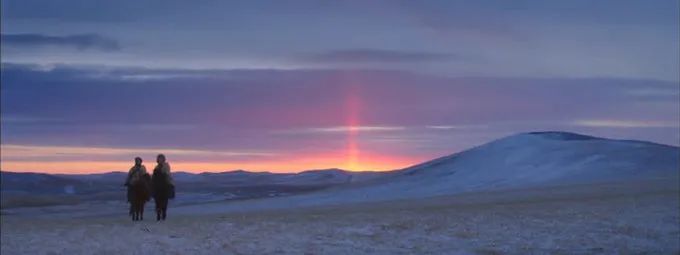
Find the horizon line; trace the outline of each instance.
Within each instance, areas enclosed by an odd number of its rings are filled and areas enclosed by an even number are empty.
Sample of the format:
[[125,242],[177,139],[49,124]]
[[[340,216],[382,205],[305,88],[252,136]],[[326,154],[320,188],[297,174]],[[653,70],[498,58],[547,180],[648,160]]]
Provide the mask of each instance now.
[[[474,146],[452,153],[448,153],[443,155],[408,163],[402,162],[401,166],[379,169],[375,168],[355,169],[350,169],[339,167],[312,167],[301,170],[247,170],[247,168],[234,168],[231,170],[199,170],[195,171],[185,170],[179,170],[173,173],[205,174],[203,173],[225,173],[242,171],[252,173],[288,174],[296,174],[310,171],[327,170],[338,170],[350,172],[388,172],[400,170],[416,166],[434,160],[456,154],[499,140],[525,134],[533,134],[558,133],[573,134],[592,137],[596,139],[630,142],[637,142],[667,146],[675,148],[680,148],[680,146],[643,140],[625,139],[609,138],[600,136],[588,135],[576,132],[560,131],[553,131],[540,131],[520,132],[494,139],[480,145]],[[121,172],[125,174],[126,170],[111,170],[93,171],[71,172],[60,170],[54,172],[35,170],[4,170],[0,169],[0,172],[15,173],[32,173],[41,174],[64,175],[87,175],[113,173]],[[186,164],[190,162],[180,162],[179,165]],[[79,161],[74,161],[70,163],[81,162]],[[124,161],[113,161],[119,163]],[[200,164],[207,164],[205,163],[197,163]]]

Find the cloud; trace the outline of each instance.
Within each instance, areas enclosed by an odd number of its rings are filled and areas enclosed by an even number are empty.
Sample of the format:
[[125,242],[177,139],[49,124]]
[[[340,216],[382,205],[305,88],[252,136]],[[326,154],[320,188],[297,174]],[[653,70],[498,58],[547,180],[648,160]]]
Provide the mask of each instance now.
[[35,117],[33,116],[20,116],[12,115],[8,116],[4,115],[0,117],[0,122],[5,123],[19,124],[26,123],[40,123],[57,122],[61,120],[54,118]]
[[39,146],[25,145],[3,144],[1,147],[3,152],[2,159],[11,159],[15,157],[28,158],[39,158],[57,156],[62,157],[73,156],[91,158],[98,156],[131,155],[130,157],[137,154],[150,154],[154,155],[161,152],[167,154],[178,156],[209,156],[232,157],[244,157],[253,156],[260,157],[275,156],[276,153],[255,151],[223,151],[184,149],[152,148],[118,148],[96,147],[60,146]]
[[[263,150],[288,153],[333,152],[346,148],[347,132],[357,132],[365,149],[379,146],[378,151],[422,153],[412,148],[397,148],[363,140],[389,136],[398,138],[409,133],[423,133],[433,144],[453,135],[464,134],[484,134],[503,131],[508,133],[548,129],[602,132],[606,137],[611,131],[624,137],[669,143],[669,136],[676,142],[677,131],[669,129],[636,129],[591,127],[599,123],[584,122],[574,126],[573,120],[642,120],[677,121],[678,101],[640,102],[626,92],[638,89],[632,94],[658,94],[678,83],[641,80],[605,79],[453,78],[405,72],[338,69],[260,70],[177,70],[56,65],[49,69],[41,70],[34,67],[2,63],[2,120],[3,142],[7,144],[172,148],[176,147],[211,150]],[[125,79],[130,76],[165,77],[161,79]],[[451,152],[443,142],[439,150],[432,153]],[[200,156],[215,161],[220,156]],[[109,156],[108,158],[126,160],[124,156]],[[196,156],[185,156],[186,160],[195,160]],[[352,128],[347,122],[351,120],[356,120]]]
[[396,126],[335,126],[333,127],[325,127],[309,128],[289,130],[277,132],[278,133],[346,133],[351,131],[364,132],[392,131],[406,130],[406,127]]
[[680,123],[677,121],[649,121],[627,120],[578,120],[572,123],[572,124],[577,126],[590,127],[620,128],[671,128],[680,127]]
[[680,88],[677,83],[676,83],[671,86],[661,87],[639,88],[635,88],[624,91],[625,94],[633,98],[645,101],[666,101],[677,102],[680,97]]
[[478,129],[484,129],[490,127],[487,125],[429,125],[431,126],[426,126],[426,128],[438,130],[459,130]]
[[379,49],[357,48],[359,49],[353,49],[335,50],[316,54],[306,57],[305,60],[320,63],[388,63],[411,62],[433,62],[453,60],[460,57],[456,55],[447,53],[439,53],[415,51],[403,51]]
[[57,36],[38,34],[24,33],[26,34],[2,34],[1,37],[2,43],[7,46],[18,47],[43,47],[47,46],[68,47],[74,48],[78,50],[84,50],[93,49],[105,51],[115,51],[120,50],[120,45],[116,40],[96,34],[78,34],[62,36]]

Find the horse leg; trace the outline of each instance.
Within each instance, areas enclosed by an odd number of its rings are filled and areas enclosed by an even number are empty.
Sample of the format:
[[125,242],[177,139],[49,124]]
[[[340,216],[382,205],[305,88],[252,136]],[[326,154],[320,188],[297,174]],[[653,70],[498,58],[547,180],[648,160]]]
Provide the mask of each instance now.
[[133,216],[133,200],[131,198],[131,189],[128,185],[127,192],[127,201],[130,205],[129,212],[129,216]]
[[136,201],[135,212],[135,218],[138,222],[140,218],[139,209],[140,211],[139,205],[139,201]]
[[163,199],[162,210],[162,220],[165,220],[167,215],[167,211],[168,199],[166,198]]
[[136,221],[136,206],[135,201],[131,201],[131,212],[132,220],[135,221]]
[[160,199],[156,198],[154,199],[155,205],[156,216],[157,221],[160,221],[161,219],[161,212]]
[[135,205],[134,216],[136,221],[138,221],[140,220],[140,216],[141,202],[137,200],[135,201]]
[[142,220],[143,222],[144,206],[144,202],[143,200],[140,204],[140,220]]

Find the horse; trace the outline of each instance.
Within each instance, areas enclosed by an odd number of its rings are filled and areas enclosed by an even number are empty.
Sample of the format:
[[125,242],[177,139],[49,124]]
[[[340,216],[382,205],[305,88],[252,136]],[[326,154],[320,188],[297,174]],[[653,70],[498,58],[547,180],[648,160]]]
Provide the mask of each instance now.
[[134,221],[143,220],[144,208],[145,203],[150,200],[151,192],[151,177],[145,173],[137,182],[132,184],[130,188],[132,195],[130,203],[131,208],[130,208],[132,220]]
[[155,203],[157,221],[165,220],[167,215],[167,211],[168,199],[173,197],[172,192],[174,188],[172,184],[168,183],[168,179],[165,173],[157,168],[153,172],[152,180],[153,186],[153,196]]

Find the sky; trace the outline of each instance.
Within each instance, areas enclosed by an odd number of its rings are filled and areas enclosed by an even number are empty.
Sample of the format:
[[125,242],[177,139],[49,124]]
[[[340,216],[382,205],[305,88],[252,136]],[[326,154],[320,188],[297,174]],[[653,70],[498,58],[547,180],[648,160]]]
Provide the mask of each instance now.
[[457,1],[288,1],[131,1],[76,0],[69,1],[2,0],[0,97],[1,153],[0,170],[58,173],[89,173],[128,170],[135,156],[143,157],[148,168],[153,166],[156,153],[165,153],[174,171],[209,172],[239,170],[287,172],[329,168],[372,171],[398,169],[477,146],[512,134],[546,130],[569,131],[610,138],[643,140],[678,146],[680,142],[680,5],[678,0],[636,1]]

